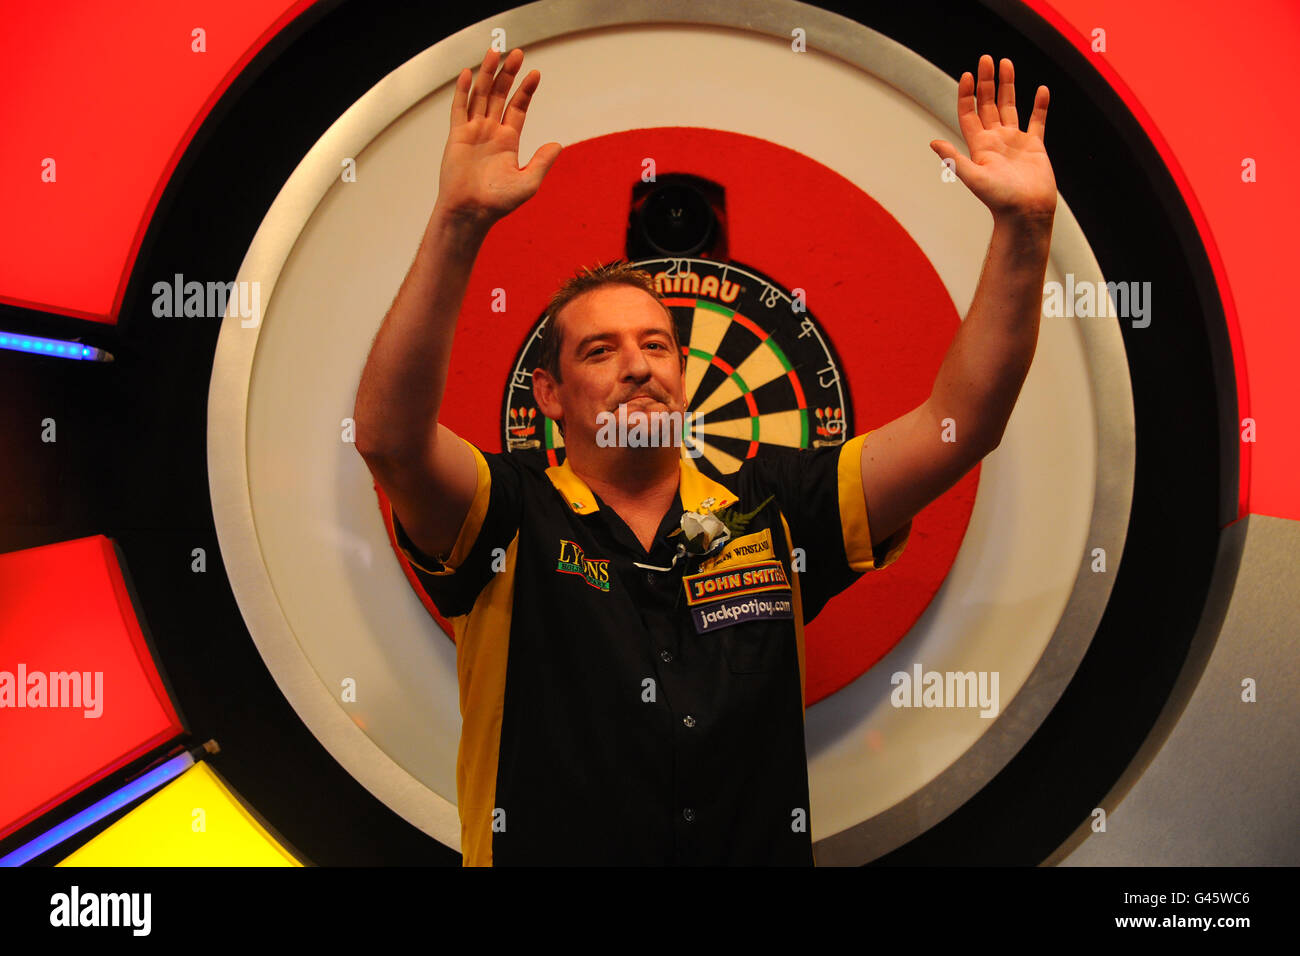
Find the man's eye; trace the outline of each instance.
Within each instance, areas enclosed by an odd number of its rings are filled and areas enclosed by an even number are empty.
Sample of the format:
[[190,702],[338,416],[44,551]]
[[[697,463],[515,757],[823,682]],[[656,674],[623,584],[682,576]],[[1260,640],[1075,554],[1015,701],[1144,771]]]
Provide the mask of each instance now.
[[589,357],[595,355],[599,353],[607,350],[607,348],[603,346],[594,349],[589,353]]
[[650,343],[650,345],[656,348],[663,349],[667,348],[661,343],[655,342]]

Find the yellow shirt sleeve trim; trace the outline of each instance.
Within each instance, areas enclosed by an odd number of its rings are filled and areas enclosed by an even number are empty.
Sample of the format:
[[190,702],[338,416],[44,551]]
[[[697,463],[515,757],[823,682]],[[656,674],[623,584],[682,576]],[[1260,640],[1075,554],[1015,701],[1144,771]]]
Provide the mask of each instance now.
[[908,541],[912,524],[910,520],[873,550],[861,474],[861,460],[867,433],[852,438],[843,445],[838,462],[838,492],[844,545],[850,569],[861,572],[883,569],[898,559]]
[[[486,516],[490,500],[491,476],[486,460],[480,451],[472,444],[457,436],[462,441],[469,447],[475,458],[477,470],[477,484],[473,500],[449,556],[443,562],[444,570],[435,570],[425,567],[414,559],[407,549],[399,547],[412,566],[430,575],[443,576],[454,573],[466,559],[478,536]],[[392,511],[390,502],[389,507],[391,519]]]

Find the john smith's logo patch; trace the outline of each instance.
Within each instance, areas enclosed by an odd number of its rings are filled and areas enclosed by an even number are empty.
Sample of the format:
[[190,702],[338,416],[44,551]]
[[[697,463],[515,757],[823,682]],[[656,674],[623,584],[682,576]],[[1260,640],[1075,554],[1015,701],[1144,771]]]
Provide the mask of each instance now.
[[764,561],[751,564],[683,576],[683,581],[688,605],[693,606],[722,599],[750,595],[767,591],[790,590],[790,585],[780,561]]
[[589,586],[606,592],[610,590],[609,559],[594,559],[586,556],[581,546],[574,542],[561,539],[559,558],[556,571],[581,576]]

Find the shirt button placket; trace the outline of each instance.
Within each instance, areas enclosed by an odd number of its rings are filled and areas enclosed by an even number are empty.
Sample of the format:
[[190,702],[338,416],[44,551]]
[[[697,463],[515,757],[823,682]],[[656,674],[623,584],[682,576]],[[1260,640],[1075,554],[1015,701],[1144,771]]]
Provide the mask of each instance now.
[[699,721],[693,712],[680,715],[681,730],[675,733],[679,772],[675,798],[680,810],[677,846],[677,863],[682,864],[689,863],[695,855],[697,810],[691,805],[698,794],[697,784],[694,773],[689,771],[683,776],[680,772],[684,764],[694,768],[697,764],[697,738]]
[[695,856],[697,809],[694,805],[699,795],[697,775],[699,722],[698,709],[701,704],[697,683],[700,675],[691,675],[690,653],[682,644],[683,637],[674,597],[681,581],[660,572],[646,571],[644,577],[648,605],[642,609],[652,641],[652,652],[663,667],[659,674],[673,721],[681,724],[671,732],[669,744],[672,749],[676,783],[672,793],[676,836],[675,863],[689,863]]

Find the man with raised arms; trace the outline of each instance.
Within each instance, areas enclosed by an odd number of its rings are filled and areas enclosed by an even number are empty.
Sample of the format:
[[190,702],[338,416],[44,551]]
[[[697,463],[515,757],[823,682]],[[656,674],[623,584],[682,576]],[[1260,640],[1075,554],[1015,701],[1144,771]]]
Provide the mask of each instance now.
[[424,588],[455,628],[462,720],[456,784],[465,864],[812,864],[804,727],[804,625],[864,572],[889,566],[904,549],[913,517],[998,446],[1035,352],[1045,268],[1058,193],[1043,141],[1049,91],[1039,86],[1025,132],[1019,128],[1011,61],[1001,60],[999,85],[989,55],[958,81],[958,115],[969,158],[943,140],[929,145],[993,214],[992,239],[973,303],[939,368],[928,400],[895,420],[835,445],[813,449],[771,449],[715,482],[678,446],[598,441],[609,413],[686,412],[684,357],[673,321],[648,275],[621,263],[589,269],[567,281],[551,300],[533,391],[539,409],[563,430],[565,461],[549,469],[520,455],[483,451],[488,435],[459,436],[439,420],[457,319],[477,255],[490,228],[537,192],[562,147],[548,142],[520,169],[518,141],[541,75],[534,69],[509,96],[524,59],[518,48],[504,58],[489,49],[476,74],[466,68],[457,79],[438,195],[417,254],[373,344],[356,397],[356,446],[390,503],[397,539]]

